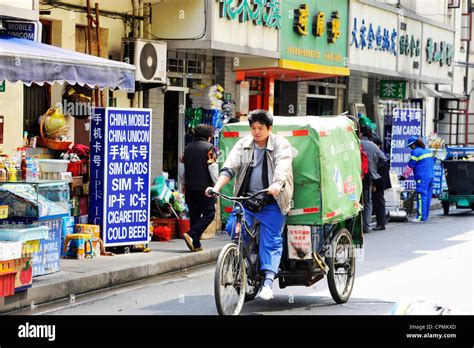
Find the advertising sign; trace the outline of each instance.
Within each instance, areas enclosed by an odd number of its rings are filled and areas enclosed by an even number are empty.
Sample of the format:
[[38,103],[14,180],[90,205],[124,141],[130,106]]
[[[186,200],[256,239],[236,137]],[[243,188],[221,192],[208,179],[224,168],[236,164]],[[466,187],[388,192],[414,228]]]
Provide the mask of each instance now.
[[[105,246],[111,246],[141,244],[149,241],[149,203],[151,132],[151,109],[134,109],[106,108],[102,123],[104,127],[98,127],[98,131],[94,135],[96,121],[92,120],[91,137],[98,136],[92,144],[95,148],[93,153],[91,150],[92,160],[92,171],[97,172],[91,177],[95,181],[91,191],[97,187],[97,196],[103,192],[102,198],[95,201],[91,209],[90,219],[101,222],[102,230],[102,236]],[[102,222],[96,212],[100,213],[99,205],[102,205]],[[96,163],[100,165],[100,169],[96,168]],[[102,116],[101,111],[97,115]]]
[[380,80],[380,92],[379,96],[383,99],[405,99],[407,95],[406,93],[407,89],[406,87],[407,83],[406,81],[398,81],[384,80]]
[[39,251],[33,254],[33,276],[46,274],[60,271],[61,238],[62,224],[62,218],[54,219],[42,221],[38,223],[43,226],[47,226],[49,229],[48,239],[40,239],[40,247]]
[[[391,169],[395,170],[398,176],[402,174],[410,158],[411,148],[406,146],[408,138],[412,136],[421,136],[421,127],[422,111],[421,109],[399,108],[394,108],[392,116],[391,152]],[[404,189],[414,191],[417,186],[412,173],[407,180],[400,182]]]
[[282,2],[283,9],[282,13],[291,15],[282,16],[281,45],[281,60],[294,61],[343,68],[347,67],[347,60],[348,2],[343,0],[299,1],[295,1],[291,0]]
[[5,26],[7,30],[7,34],[16,37],[38,42],[41,42],[41,27],[40,23],[24,21],[5,21]]

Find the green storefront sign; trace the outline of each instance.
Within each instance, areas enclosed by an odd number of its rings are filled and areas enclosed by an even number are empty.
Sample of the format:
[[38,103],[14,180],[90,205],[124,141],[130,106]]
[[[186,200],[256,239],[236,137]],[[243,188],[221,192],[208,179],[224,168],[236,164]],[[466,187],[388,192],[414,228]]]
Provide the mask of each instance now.
[[[302,70],[317,71],[313,69],[322,66],[335,67],[326,71],[316,72],[343,73],[348,74],[347,63],[348,12],[348,0],[320,0],[316,1],[300,0],[288,0],[282,2],[282,26],[280,31],[281,39],[281,67],[288,68],[302,68]],[[318,65],[314,66],[311,70],[311,65]]]
[[379,87],[380,92],[379,96],[383,99],[405,99],[406,97],[407,85],[406,81],[381,80],[380,85],[380,89]]
[[4,81],[0,83],[0,92],[5,92],[6,90],[6,85],[5,81]]
[[220,3],[220,8],[219,12],[221,18],[225,18],[229,20],[239,20],[239,22],[244,23],[252,21],[256,25],[260,26],[261,25],[270,28],[281,29],[281,0],[241,0],[236,3],[232,0],[215,0]]

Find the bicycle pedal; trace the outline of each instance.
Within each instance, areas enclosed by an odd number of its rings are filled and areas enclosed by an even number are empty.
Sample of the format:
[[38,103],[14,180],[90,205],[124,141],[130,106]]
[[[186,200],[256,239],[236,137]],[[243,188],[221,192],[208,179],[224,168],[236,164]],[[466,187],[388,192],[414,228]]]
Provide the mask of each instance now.
[[319,267],[325,274],[327,273],[327,269],[328,267],[322,259],[317,253],[313,251],[312,255],[315,262]]

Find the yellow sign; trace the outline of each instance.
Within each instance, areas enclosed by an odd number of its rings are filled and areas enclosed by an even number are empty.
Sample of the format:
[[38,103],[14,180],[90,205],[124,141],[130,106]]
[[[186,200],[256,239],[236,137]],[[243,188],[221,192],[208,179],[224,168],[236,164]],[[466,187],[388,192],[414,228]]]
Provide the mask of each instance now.
[[338,11],[333,11],[331,17],[330,21],[328,23],[328,43],[336,43],[337,39],[339,38],[341,34],[340,29],[341,24],[340,21],[340,17],[338,13]]
[[0,208],[0,219],[3,219],[8,218],[8,207],[9,209],[8,205],[1,205]]
[[324,13],[319,11],[316,17],[314,29],[314,35],[318,37],[320,37],[324,34],[325,26],[324,17]]
[[294,10],[294,27],[293,25],[294,30],[297,34],[304,35],[308,35],[307,29],[309,12],[306,3],[302,5],[301,4],[299,9]]

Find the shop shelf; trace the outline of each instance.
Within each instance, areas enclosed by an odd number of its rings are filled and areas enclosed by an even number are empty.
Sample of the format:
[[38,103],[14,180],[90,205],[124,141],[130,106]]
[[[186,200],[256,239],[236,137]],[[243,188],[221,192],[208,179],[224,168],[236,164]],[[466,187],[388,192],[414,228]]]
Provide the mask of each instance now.
[[32,240],[44,239],[48,239],[48,234],[49,228],[46,226],[26,227],[23,225],[0,225],[0,241],[19,241],[24,242]]
[[21,257],[22,247],[22,242],[2,241],[0,243],[0,261],[10,260],[19,258]]

